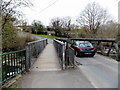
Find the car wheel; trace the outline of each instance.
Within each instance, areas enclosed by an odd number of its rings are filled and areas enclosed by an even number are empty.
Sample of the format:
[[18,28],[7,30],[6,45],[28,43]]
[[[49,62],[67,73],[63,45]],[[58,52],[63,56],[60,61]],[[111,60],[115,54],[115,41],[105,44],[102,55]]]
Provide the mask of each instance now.
[[95,54],[91,54],[91,57],[94,57]]

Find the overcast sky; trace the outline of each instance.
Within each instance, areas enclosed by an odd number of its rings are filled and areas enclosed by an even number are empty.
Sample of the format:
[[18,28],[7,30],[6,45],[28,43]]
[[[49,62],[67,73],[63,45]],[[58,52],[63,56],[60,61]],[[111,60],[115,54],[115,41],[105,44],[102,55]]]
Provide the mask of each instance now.
[[34,20],[40,20],[43,24],[47,26],[48,25],[49,25],[51,19],[55,17],[62,17],[60,18],[67,16],[69,16],[73,18],[74,19],[76,19],[80,13],[82,11],[83,11],[88,3],[95,2],[99,3],[103,8],[107,10],[110,15],[117,21],[118,19],[118,4],[119,0],[32,0],[33,5],[35,6],[31,7],[31,9],[25,8],[23,8],[21,9],[24,14],[25,14],[24,18],[29,22],[29,24]]

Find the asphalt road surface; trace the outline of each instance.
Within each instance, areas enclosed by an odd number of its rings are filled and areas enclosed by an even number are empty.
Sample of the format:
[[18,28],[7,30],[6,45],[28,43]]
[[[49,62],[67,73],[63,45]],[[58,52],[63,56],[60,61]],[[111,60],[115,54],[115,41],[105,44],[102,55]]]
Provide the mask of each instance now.
[[93,85],[96,88],[118,88],[118,62],[113,59],[97,54],[93,57],[75,57],[75,59],[79,68],[84,74]]

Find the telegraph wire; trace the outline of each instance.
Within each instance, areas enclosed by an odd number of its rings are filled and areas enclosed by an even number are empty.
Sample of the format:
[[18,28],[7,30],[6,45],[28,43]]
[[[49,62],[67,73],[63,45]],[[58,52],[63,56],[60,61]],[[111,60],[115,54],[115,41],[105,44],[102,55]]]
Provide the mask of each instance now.
[[59,1],[57,0],[55,1],[46,7],[44,8],[40,11],[33,15],[29,17],[26,18],[30,18],[34,16],[35,14],[36,16],[47,9],[52,6]]

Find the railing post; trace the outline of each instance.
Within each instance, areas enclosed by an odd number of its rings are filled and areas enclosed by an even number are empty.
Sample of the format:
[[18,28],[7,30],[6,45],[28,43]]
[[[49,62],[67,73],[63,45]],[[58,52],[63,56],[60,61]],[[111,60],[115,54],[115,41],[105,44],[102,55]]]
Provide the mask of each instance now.
[[111,50],[114,43],[112,41],[112,43],[108,51],[107,56],[109,56]]
[[[2,54],[2,27],[1,29],[2,25],[2,0],[0,0],[0,54]],[[0,89],[2,85],[2,56],[0,56]]]
[[28,44],[26,44],[26,60],[25,65],[26,71],[29,71],[30,65],[30,45]]
[[48,44],[48,40],[46,38],[46,46]]
[[120,56],[119,55],[120,51],[119,53],[119,48],[117,43],[114,43],[114,44],[116,51],[116,55],[117,53],[116,58],[117,59],[115,60],[120,61]]
[[65,68],[65,48],[63,43],[62,48],[62,55],[63,53],[62,57],[63,55],[62,60],[62,70],[66,69]]
[[62,70],[64,70],[64,48],[62,44]]
[[120,61],[120,46],[118,44],[118,61]]

